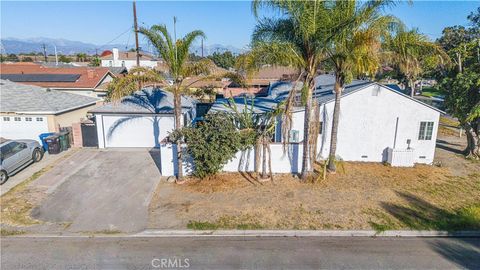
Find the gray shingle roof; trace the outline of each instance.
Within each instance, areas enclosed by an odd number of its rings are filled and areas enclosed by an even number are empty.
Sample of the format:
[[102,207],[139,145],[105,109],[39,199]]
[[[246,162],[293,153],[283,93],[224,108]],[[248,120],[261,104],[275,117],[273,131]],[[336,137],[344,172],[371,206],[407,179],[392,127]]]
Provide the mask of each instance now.
[[10,112],[23,113],[28,112],[33,113],[35,112],[47,114],[56,114],[62,112],[84,107],[90,105],[94,104],[100,99],[48,89],[36,86],[26,85],[16,83],[5,80],[0,80],[0,96],[1,112]]
[[[130,96],[124,97],[120,102],[110,102],[100,107],[94,109],[89,112],[94,113],[130,113],[134,114],[138,113],[145,114],[173,114],[174,103],[173,102],[173,94],[167,91],[165,91],[159,88],[148,87],[136,92]],[[194,100],[190,98],[182,96],[182,109],[188,109],[194,107]]]
[[[258,97],[253,99],[254,109],[252,110],[256,113],[265,112],[274,108],[281,102],[285,100],[293,87],[293,83],[281,81],[274,83],[270,86],[268,97]],[[313,97],[317,99],[320,105],[329,101],[334,100],[335,96],[333,91],[335,80],[334,76],[326,74],[317,76],[315,79],[316,88],[313,93]],[[342,96],[363,88],[373,83],[373,82],[361,80],[354,80],[353,82],[345,86]],[[209,112],[229,111],[229,108],[224,105],[230,102],[228,99],[222,99],[216,101]],[[237,105],[238,110],[242,111],[245,106],[245,98],[235,98],[234,101]],[[296,87],[299,90],[302,88],[303,83],[298,83]],[[251,98],[247,100],[248,106],[251,106],[252,100]],[[298,90],[297,98],[300,99],[300,92]],[[299,107],[295,110],[302,110],[303,108]]]

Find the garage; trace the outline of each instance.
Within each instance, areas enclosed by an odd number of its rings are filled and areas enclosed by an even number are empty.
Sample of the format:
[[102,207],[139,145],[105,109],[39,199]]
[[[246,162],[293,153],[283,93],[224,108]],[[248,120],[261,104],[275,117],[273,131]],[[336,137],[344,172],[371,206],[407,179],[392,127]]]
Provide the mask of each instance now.
[[[99,148],[130,148],[134,147],[145,148],[159,147],[161,142],[175,129],[175,124],[173,110],[173,95],[169,92],[164,91],[158,88],[151,88],[145,88],[125,98],[118,102],[110,102],[103,105],[90,111],[94,115],[97,132]],[[189,123],[194,117],[194,108],[193,101],[188,98],[182,97],[182,111],[184,124]]]
[[18,115],[14,116],[8,116],[4,115],[6,116],[2,116],[0,120],[1,128],[0,136],[4,138],[11,139],[31,139],[39,141],[39,134],[48,132],[48,125],[47,118],[43,116],[28,115],[22,116]]
[[170,115],[112,115],[98,114],[95,116],[97,127],[97,134],[99,134],[99,148],[118,147],[159,147],[160,142],[166,137],[168,136],[168,131],[174,130],[174,118]]
[[37,86],[27,85],[11,82],[7,80],[0,80],[1,91],[0,92],[0,136],[9,139],[33,139],[40,142],[39,135],[43,133],[56,132],[62,127],[68,127],[86,117],[86,112],[95,107],[99,99],[90,97],[42,88]]

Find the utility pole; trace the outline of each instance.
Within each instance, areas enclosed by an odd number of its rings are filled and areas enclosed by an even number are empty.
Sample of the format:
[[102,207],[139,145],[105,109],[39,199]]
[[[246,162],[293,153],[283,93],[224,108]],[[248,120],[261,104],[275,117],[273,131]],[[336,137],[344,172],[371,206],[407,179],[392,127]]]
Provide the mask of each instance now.
[[43,47],[44,54],[44,58],[45,62],[49,62],[48,61],[46,50],[46,46],[44,42],[42,47]]
[[135,38],[136,46],[136,61],[137,67],[140,67],[140,58],[139,49],[138,32],[137,16],[136,11],[136,3],[137,2],[133,1],[133,7],[134,25]]

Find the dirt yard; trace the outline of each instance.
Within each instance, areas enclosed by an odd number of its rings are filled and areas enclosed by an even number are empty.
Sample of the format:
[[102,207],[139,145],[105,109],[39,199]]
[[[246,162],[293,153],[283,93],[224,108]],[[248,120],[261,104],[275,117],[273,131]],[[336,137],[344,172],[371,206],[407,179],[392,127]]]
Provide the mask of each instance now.
[[438,139],[435,166],[418,165],[413,168],[393,168],[382,164],[366,163],[342,163],[337,174],[328,176],[326,180],[308,184],[300,183],[297,178],[290,175],[276,175],[273,182],[257,182],[248,175],[234,174],[221,174],[211,180],[190,181],[182,185],[163,183],[159,185],[150,206],[149,228],[233,229],[371,229],[380,230],[405,228],[416,229],[439,229],[443,230],[480,229],[480,163],[464,159],[459,153],[465,146],[464,138],[441,134]]

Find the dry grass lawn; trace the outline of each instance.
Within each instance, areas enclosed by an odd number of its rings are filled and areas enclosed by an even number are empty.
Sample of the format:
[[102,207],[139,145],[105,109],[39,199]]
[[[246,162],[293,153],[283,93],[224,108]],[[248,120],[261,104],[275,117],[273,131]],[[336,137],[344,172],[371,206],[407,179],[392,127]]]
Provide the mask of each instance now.
[[[344,163],[338,173],[316,183],[300,183],[297,178],[290,175],[276,175],[273,182],[257,182],[248,175],[234,174],[221,174],[210,180],[192,180],[182,185],[160,184],[150,207],[150,226],[155,228],[232,229],[367,229],[381,230],[402,228],[455,230],[466,229],[480,229],[480,163],[467,160],[453,152],[462,148],[461,143],[451,143],[451,149],[436,149],[437,160],[440,166],[417,165],[413,168],[395,168],[377,163]],[[454,140],[454,137],[441,137],[446,141]]]

